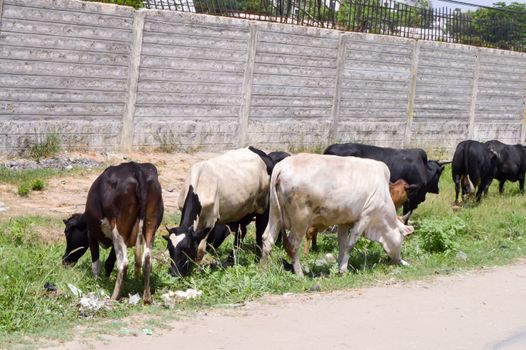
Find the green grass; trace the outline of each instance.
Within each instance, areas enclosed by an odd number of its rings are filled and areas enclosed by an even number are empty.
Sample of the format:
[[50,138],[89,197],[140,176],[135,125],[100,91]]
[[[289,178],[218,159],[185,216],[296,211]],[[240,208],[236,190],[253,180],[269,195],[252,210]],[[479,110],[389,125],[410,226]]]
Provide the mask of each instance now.
[[7,183],[19,186],[22,185],[26,186],[33,190],[42,190],[45,186],[45,181],[53,178],[74,175],[83,175],[95,172],[99,172],[106,166],[104,166],[89,169],[78,167],[74,167],[71,169],[53,169],[49,168],[16,170],[0,167],[0,183]]
[[[361,238],[351,255],[349,273],[339,276],[335,264],[320,264],[320,260],[327,252],[337,256],[337,240],[334,234],[319,234],[319,251],[300,258],[307,275],[304,279],[282,269],[281,264],[285,255],[280,247],[273,248],[270,261],[263,265],[257,263],[254,254],[254,237],[251,233],[238,257],[238,264],[228,268],[221,266],[232,246],[232,237],[228,239],[216,254],[211,254],[216,264],[197,267],[192,276],[184,279],[174,278],[169,275],[165,241],[160,236],[166,232],[162,226],[155,239],[153,271],[151,282],[154,295],[154,305],[147,307],[115,303],[112,309],[99,312],[92,321],[78,319],[77,299],[68,291],[67,283],[74,284],[85,292],[104,291],[110,295],[114,285],[115,271],[109,279],[102,277],[96,280],[91,275],[91,260],[88,252],[74,268],[65,268],[60,263],[65,244],[47,244],[38,239],[38,227],[47,225],[60,232],[64,229],[58,220],[34,217],[13,218],[0,223],[0,330],[0,347],[11,348],[22,341],[27,342],[27,336],[34,339],[71,337],[73,327],[79,324],[87,324],[89,329],[100,329],[95,325],[106,319],[103,328],[111,332],[131,334],[141,331],[139,327],[160,328],[156,319],[175,316],[174,310],[166,310],[161,304],[161,294],[167,291],[194,288],[204,291],[202,298],[178,304],[175,309],[183,310],[240,303],[268,294],[305,291],[316,284],[326,291],[370,285],[382,281],[403,281],[487,266],[511,263],[515,259],[526,255],[526,198],[518,193],[518,184],[508,184],[505,195],[499,195],[495,183],[480,205],[452,212],[454,191],[449,168],[441,179],[441,195],[427,195],[427,201],[417,209],[413,218],[416,232],[405,240],[402,255],[412,266],[404,267],[391,264],[379,244]],[[130,267],[123,294],[142,292],[142,280],[133,277],[133,257],[130,249]],[[141,324],[129,329],[125,316],[141,313]],[[170,227],[179,221],[179,213],[167,213],[163,223]],[[58,287],[58,293],[52,296],[43,290],[44,283],[50,281]],[[109,253],[103,250],[103,259]]]

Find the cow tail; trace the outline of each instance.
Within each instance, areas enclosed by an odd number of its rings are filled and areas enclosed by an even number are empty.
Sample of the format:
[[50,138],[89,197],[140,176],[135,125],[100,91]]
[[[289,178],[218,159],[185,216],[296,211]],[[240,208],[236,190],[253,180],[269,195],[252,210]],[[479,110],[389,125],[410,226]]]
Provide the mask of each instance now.
[[137,183],[136,195],[137,201],[139,208],[139,219],[144,221],[146,214],[146,206],[147,190],[148,186],[145,172],[140,168],[139,164],[135,164],[134,168],[135,170],[135,176]]
[[464,149],[464,157],[463,155],[464,160],[464,164],[466,175],[467,173],[466,178],[467,178],[470,190],[470,194],[471,193],[475,191],[475,188],[472,181],[470,177],[469,157],[469,149],[470,148],[466,147]]

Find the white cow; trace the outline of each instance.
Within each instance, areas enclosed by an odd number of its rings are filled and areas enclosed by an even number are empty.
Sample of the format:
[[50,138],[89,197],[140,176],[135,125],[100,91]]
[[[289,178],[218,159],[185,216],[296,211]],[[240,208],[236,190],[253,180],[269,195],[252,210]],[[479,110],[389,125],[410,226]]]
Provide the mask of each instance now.
[[285,159],[276,165],[272,174],[270,188],[270,213],[268,225],[263,235],[263,258],[267,257],[280,232],[284,229],[290,230],[289,237],[284,239],[286,249],[293,261],[294,272],[298,275],[303,275],[299,259],[299,246],[309,227],[324,228],[330,225],[338,225],[339,269],[342,274],[346,271],[350,252],[362,234],[369,239],[380,242],[389,256],[397,263],[407,264],[400,256],[401,247],[404,237],[413,232],[413,227],[404,225],[397,217],[395,208],[389,192],[389,182],[390,174],[386,165],[378,161],[353,157],[342,157],[330,155],[306,154],[299,154]]
[[[256,216],[256,235],[258,246],[262,247],[261,238],[267,223],[268,204],[270,175],[273,165],[272,160],[262,151],[250,147],[230,151],[211,159],[199,162],[193,165],[187,177],[179,199],[179,206],[182,210],[181,222],[179,227],[170,229],[167,239],[172,263],[171,273],[185,275],[190,273],[190,260],[200,261],[206,250],[207,237],[216,224],[230,224],[242,221],[250,221]],[[236,243],[240,241],[236,235]]]

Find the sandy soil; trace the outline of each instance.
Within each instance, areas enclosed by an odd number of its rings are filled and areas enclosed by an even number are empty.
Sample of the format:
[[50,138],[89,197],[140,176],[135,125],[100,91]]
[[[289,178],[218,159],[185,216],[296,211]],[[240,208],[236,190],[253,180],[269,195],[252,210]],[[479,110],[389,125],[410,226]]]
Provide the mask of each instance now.
[[216,309],[188,315],[168,324],[172,329],[166,331],[156,330],[152,336],[141,334],[136,337],[107,336],[103,341],[76,340],[55,348],[64,349],[128,350],[133,349],[300,349],[505,349],[526,349],[526,259],[513,266],[485,269],[458,275],[440,277],[433,280],[381,286],[331,293],[309,294],[292,294],[281,296],[269,296],[235,309]]

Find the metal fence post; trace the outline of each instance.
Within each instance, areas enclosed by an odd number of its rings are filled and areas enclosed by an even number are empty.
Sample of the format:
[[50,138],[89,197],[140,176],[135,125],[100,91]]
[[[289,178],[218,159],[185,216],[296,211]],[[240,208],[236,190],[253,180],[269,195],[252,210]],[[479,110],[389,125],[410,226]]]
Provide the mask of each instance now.
[[249,28],[249,34],[246,66],[244,75],[243,88],[243,97],[242,99],[239,117],[239,138],[238,143],[239,147],[244,147],[247,145],[248,131],[248,126],[253,84],[253,74],[254,70],[257,40],[257,25],[254,23],[250,23]]
[[410,146],[411,142],[412,127],[413,123],[414,115],[414,102],[416,93],[417,77],[419,61],[420,45],[420,41],[415,39],[415,43],[413,48],[412,57],[410,78],[409,91],[409,95],[407,113],[407,117],[405,133],[404,142],[403,146],[406,148]]
[[142,50],[143,34],[146,10],[135,10],[133,24],[133,33],[129,63],[126,89],[125,108],[122,121],[121,140],[121,151],[126,152],[132,149],[133,142],[134,120],[137,96],[137,92],[141,54]]
[[338,50],[336,64],[336,74],[335,87],[332,104],[331,113],[331,124],[329,129],[328,142],[329,144],[335,142],[335,138],[338,126],[339,116],[342,85],[343,76],[343,67],[345,62],[346,48],[348,35],[340,32],[339,37]]
[[472,92],[470,107],[469,121],[468,128],[468,138],[473,139],[475,135],[475,129],[476,106],[478,91],[478,85],[480,66],[480,56],[481,50],[478,48],[476,49],[475,64],[473,83]]

